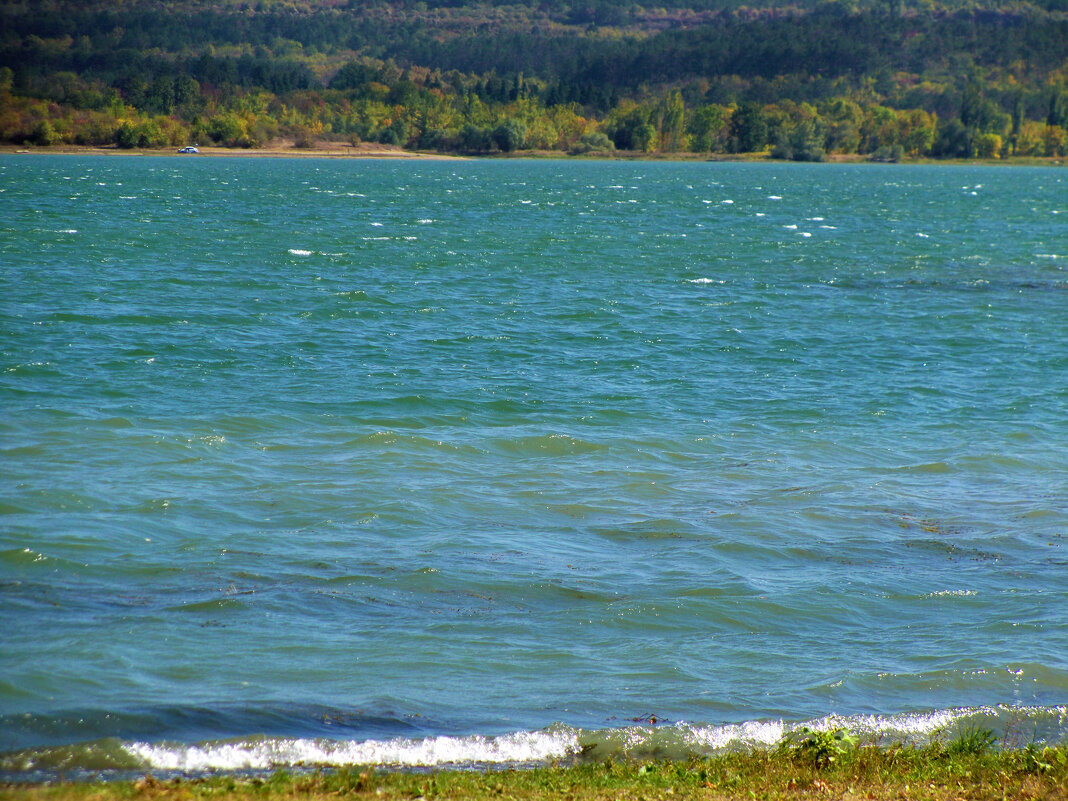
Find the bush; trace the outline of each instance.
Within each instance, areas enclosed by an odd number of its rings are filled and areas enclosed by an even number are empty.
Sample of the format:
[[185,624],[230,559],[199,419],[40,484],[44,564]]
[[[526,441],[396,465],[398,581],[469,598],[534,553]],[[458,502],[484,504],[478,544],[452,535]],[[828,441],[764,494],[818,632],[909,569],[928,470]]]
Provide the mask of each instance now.
[[904,159],[905,153],[903,146],[899,144],[893,145],[885,145],[881,146],[868,157],[870,161],[886,163],[896,163]]
[[468,124],[461,130],[459,138],[460,148],[466,152],[473,153],[484,152],[490,149],[492,142],[488,131],[472,124]]
[[527,130],[525,124],[513,119],[509,119],[496,127],[491,134],[492,141],[502,152],[511,152],[522,148],[526,142]]
[[849,752],[856,746],[857,738],[846,729],[836,728],[829,730],[815,730],[804,727],[784,736],[780,744],[793,757],[804,762],[809,762],[819,767],[827,767]]
[[594,151],[614,152],[615,146],[611,139],[603,132],[597,131],[598,132],[587,133],[582,136],[572,152],[576,154],[588,153]]

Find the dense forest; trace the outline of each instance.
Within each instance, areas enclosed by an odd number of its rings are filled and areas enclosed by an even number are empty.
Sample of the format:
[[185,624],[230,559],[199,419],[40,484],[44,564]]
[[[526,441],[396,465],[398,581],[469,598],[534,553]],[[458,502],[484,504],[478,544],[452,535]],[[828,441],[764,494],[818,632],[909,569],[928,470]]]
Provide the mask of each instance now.
[[515,152],[767,153],[778,158],[821,160],[829,154],[860,154],[870,158],[1064,156],[1068,145],[1068,0],[1001,2],[986,0],[804,0],[749,6],[733,0],[663,0],[655,7],[609,0],[301,0],[0,0],[0,141],[18,145],[94,144],[125,148],[212,144],[235,147],[373,141],[419,150],[468,153]]

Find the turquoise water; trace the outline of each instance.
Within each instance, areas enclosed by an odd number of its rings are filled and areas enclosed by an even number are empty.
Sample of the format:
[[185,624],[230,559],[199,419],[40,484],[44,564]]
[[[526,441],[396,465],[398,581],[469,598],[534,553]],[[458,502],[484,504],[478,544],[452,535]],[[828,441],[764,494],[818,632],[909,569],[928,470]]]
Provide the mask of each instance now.
[[617,753],[678,755],[774,741],[794,725],[849,725],[878,737],[933,738],[960,724],[989,726],[1009,741],[1068,738],[1068,172],[1054,168],[525,161],[417,162],[17,156],[0,158],[0,752],[0,770],[16,777],[93,768],[178,770],[241,769],[300,763],[486,764]]

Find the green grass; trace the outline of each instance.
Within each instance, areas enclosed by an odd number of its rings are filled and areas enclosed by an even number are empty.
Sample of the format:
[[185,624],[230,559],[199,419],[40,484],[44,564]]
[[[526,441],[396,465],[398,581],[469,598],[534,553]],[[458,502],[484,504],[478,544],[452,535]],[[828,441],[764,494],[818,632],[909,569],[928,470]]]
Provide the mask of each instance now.
[[994,750],[990,731],[964,730],[951,739],[924,747],[862,745],[845,730],[825,732],[802,730],[787,738],[776,748],[676,762],[610,762],[551,766],[527,770],[388,772],[358,767],[294,773],[278,772],[266,778],[229,776],[161,781],[148,776],[137,781],[0,787],[0,799],[15,801],[122,801],[129,799],[160,801],[246,801],[292,799],[299,801],[331,801],[336,798],[417,801],[468,799],[475,801],[538,801],[545,799],[568,801],[663,801],[667,799],[853,799],[920,799],[981,801],[985,799],[1068,799],[1068,746],[1048,747],[1032,744],[1018,750]]

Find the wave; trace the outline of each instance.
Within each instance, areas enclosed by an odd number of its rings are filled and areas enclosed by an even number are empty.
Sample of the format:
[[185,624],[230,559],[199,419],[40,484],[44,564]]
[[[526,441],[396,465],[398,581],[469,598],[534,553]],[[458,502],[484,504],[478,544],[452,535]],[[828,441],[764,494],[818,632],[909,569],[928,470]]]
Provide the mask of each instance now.
[[759,720],[715,725],[686,722],[665,722],[650,714],[633,720],[633,725],[601,729],[582,729],[558,723],[538,731],[517,731],[493,736],[477,734],[353,739],[253,736],[189,743],[169,741],[154,742],[108,738],[67,745],[34,748],[0,754],[0,780],[43,781],[61,774],[66,778],[88,778],[102,771],[117,775],[146,772],[177,775],[196,775],[220,771],[233,773],[356,765],[400,769],[443,767],[477,769],[613,760],[687,759],[734,751],[772,748],[788,733],[803,727],[825,730],[841,727],[851,730],[865,743],[918,745],[950,740],[958,732],[977,728],[990,729],[1006,747],[1020,748],[1030,742],[1060,743],[1068,740],[1068,706],[1040,707],[995,706],[962,708],[883,715],[826,716],[803,721]]

